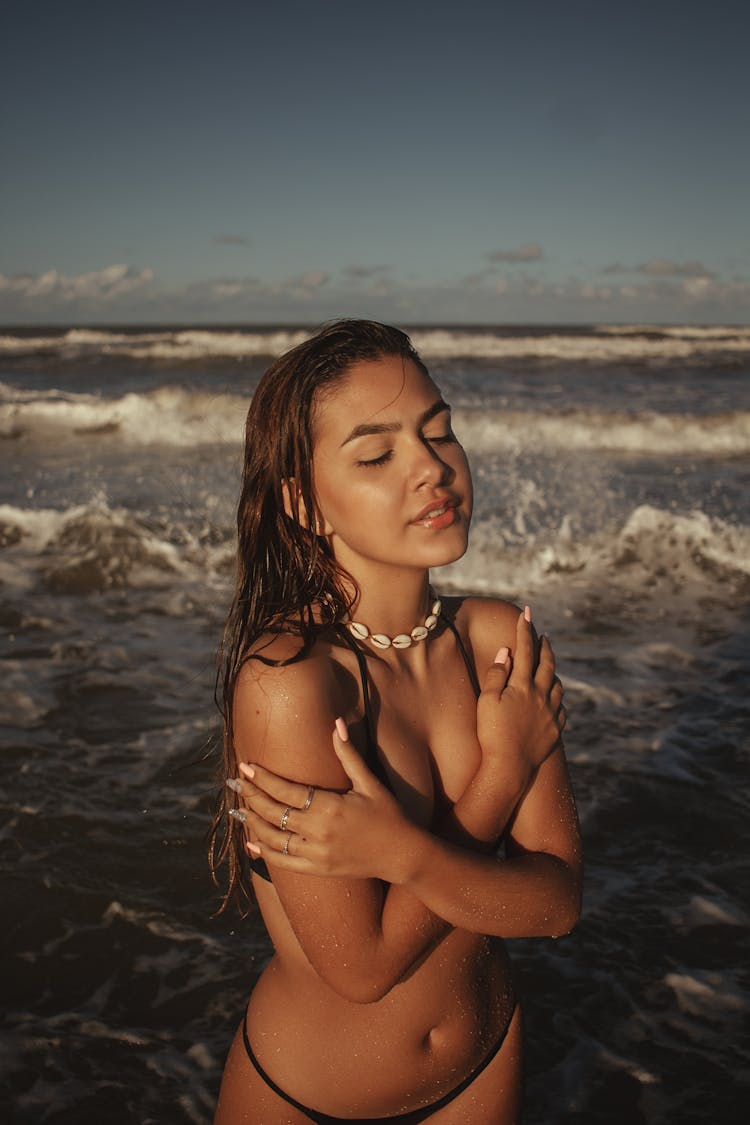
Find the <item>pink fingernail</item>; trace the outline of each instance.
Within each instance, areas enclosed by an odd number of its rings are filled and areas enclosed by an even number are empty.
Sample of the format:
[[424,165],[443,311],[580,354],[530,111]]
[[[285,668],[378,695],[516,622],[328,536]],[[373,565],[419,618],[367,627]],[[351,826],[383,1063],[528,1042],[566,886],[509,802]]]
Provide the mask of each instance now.
[[261,853],[261,849],[256,843],[248,842],[246,846],[249,853],[255,857],[258,857]]
[[249,779],[253,779],[255,775],[255,771],[251,765],[244,763],[239,763],[239,770]]
[[346,743],[349,739],[349,735],[347,725],[343,717],[336,717],[335,724],[336,730],[341,741]]
[[498,651],[494,659],[494,664],[505,665],[509,654],[509,650],[507,646],[502,646]]
[[531,622],[531,609],[527,604],[524,608],[524,616],[525,620],[529,623]]

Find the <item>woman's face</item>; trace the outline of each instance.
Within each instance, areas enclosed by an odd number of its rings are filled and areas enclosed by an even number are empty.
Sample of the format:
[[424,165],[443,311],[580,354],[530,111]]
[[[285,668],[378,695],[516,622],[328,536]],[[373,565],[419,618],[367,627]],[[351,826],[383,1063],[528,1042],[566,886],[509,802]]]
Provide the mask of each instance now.
[[315,411],[314,486],[322,524],[318,531],[329,537],[336,559],[356,577],[373,565],[421,569],[443,565],[461,557],[466,550],[472,509],[472,482],[465,453],[451,431],[450,411],[432,380],[411,360],[398,356],[388,356],[358,363],[320,400]]

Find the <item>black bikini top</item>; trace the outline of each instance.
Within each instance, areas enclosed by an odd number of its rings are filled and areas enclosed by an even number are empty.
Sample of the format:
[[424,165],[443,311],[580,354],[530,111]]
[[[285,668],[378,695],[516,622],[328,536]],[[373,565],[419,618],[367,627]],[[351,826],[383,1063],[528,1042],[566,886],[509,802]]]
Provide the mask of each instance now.
[[[357,661],[361,681],[366,733],[366,747],[365,760],[368,767],[379,780],[389,788],[390,786],[384,766],[378,753],[377,739],[371,697],[366,657],[344,625],[336,625],[336,632],[353,652]],[[471,684],[478,699],[481,690],[475,668],[455,623],[448,617],[444,615],[441,617],[455,637],[458,649],[464,661]],[[265,862],[262,858],[254,859],[250,858],[249,863],[253,872],[267,881],[272,882]],[[261,656],[250,655],[249,659],[257,659],[269,664],[274,663]]]

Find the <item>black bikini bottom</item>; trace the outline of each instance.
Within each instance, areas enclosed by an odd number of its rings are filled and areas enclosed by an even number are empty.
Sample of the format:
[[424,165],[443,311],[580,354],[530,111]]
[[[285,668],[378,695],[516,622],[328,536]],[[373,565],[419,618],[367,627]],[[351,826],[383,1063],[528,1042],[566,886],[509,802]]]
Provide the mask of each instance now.
[[376,1125],[381,1122],[385,1125],[417,1125],[428,1118],[433,1113],[449,1104],[467,1088],[497,1056],[504,1042],[516,1008],[515,1004],[499,1037],[487,1056],[482,1061],[460,1084],[436,1101],[427,1106],[394,1116],[373,1118],[345,1118],[329,1115],[311,1108],[296,1100],[279,1087],[261,1066],[253,1052],[249,1041],[245,1018],[242,1025],[244,1045],[249,1059],[256,1071],[263,1080],[279,1097],[305,1114],[318,1125],[346,1125],[346,1123],[368,1123]]

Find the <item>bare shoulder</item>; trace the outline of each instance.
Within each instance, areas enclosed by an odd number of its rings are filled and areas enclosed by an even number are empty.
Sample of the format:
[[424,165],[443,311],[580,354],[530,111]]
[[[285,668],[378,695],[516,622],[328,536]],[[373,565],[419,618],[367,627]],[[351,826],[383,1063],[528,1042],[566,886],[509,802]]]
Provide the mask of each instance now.
[[272,703],[278,704],[297,696],[321,691],[335,683],[334,666],[327,646],[316,642],[306,650],[301,638],[289,633],[279,633],[262,636],[254,645],[239,673],[235,695],[235,707],[240,706],[245,697],[251,697],[257,702],[261,697]]
[[336,717],[344,712],[345,704],[338,667],[326,645],[317,643],[304,652],[299,638],[285,633],[261,640],[242,668],[237,679],[234,700],[234,740],[238,759],[260,763],[287,777],[304,782],[333,787],[342,783],[342,771],[332,747],[332,733]]
[[506,645],[511,649],[515,647],[516,631],[520,608],[512,603],[502,599],[486,597],[447,598],[449,610],[453,604],[456,623],[463,636],[469,641],[478,670],[490,665],[500,647]]

